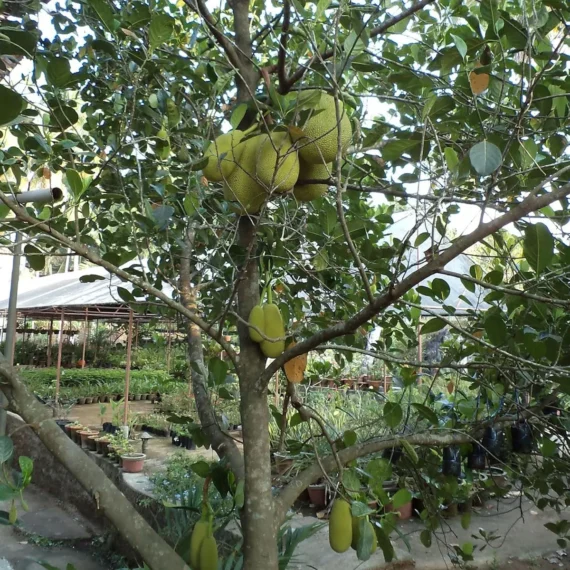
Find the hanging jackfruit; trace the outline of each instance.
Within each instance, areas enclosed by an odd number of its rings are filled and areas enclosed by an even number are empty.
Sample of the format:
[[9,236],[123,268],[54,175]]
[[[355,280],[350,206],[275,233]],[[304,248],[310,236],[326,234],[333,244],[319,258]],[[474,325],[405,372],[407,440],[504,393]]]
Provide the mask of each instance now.
[[256,162],[261,142],[265,139],[264,135],[258,135],[253,137],[249,138],[238,145],[235,150],[235,154],[239,153],[239,160],[238,164],[226,178],[224,185],[224,196],[226,200],[238,202],[243,212],[249,214],[254,214],[258,212],[263,204],[267,197],[267,193],[263,186],[257,181],[256,172]]
[[[283,366],[284,371],[288,381],[292,383],[298,383],[302,382],[307,364],[307,353],[306,353],[293,358],[286,362]],[[287,348],[293,347],[296,343],[293,341]]]
[[297,184],[294,188],[293,193],[294,197],[300,202],[309,202],[322,196],[327,192],[328,184],[314,184],[300,185],[299,183],[306,180],[322,180],[330,178],[332,170],[332,164],[309,164],[301,159],[299,163],[299,178]]
[[261,349],[264,355],[269,358],[276,358],[281,355],[285,348],[285,330],[281,313],[277,305],[273,303],[268,303],[263,306],[264,318],[264,334],[269,338],[279,338],[283,340],[270,341],[264,339],[261,343]]
[[237,130],[219,136],[211,143],[204,154],[204,158],[208,158],[208,162],[203,171],[204,176],[210,181],[214,182],[218,182],[227,178],[235,168],[245,147],[239,144],[244,136],[243,131]]
[[[255,326],[264,333],[264,311],[262,305],[256,305],[251,311],[248,320],[249,324]],[[262,343],[263,337],[254,329],[250,327],[249,333],[251,340],[257,343]]]
[[[292,134],[294,140],[298,142],[299,155],[307,164],[316,164],[329,163],[335,160],[337,156],[339,129],[342,154],[345,154],[352,137],[352,129],[350,120],[347,114],[343,103],[339,100],[339,118],[337,122],[335,98],[323,92],[311,115],[305,124],[301,126],[302,134],[293,129]],[[306,92],[306,96],[310,96],[310,92]]]
[[350,504],[346,501],[342,499],[336,499],[332,508],[329,520],[329,542],[332,549],[338,553],[342,553],[348,550],[351,546],[353,532],[351,511]]
[[292,189],[297,181],[299,174],[299,161],[297,152],[287,131],[282,132],[275,132],[268,135],[264,135],[259,147],[259,151],[256,162],[256,173],[259,180],[266,188],[270,192],[284,193]]
[[211,534],[205,537],[200,547],[199,566],[196,566],[197,570],[218,570],[218,550],[215,538]]
[[210,524],[208,518],[201,518],[195,525],[191,536],[190,547],[190,565],[193,570],[197,570],[200,569],[200,554],[202,543],[207,536],[209,531]]

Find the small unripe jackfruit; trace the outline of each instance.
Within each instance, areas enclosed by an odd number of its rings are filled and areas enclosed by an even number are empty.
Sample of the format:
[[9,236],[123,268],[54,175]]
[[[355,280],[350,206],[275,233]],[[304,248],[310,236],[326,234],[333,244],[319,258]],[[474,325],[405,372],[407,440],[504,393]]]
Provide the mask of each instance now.
[[217,182],[221,181],[227,178],[235,168],[245,147],[239,144],[244,135],[243,131],[236,130],[219,136],[212,142],[204,154],[204,158],[208,158],[208,162],[203,171],[204,176],[210,181]]
[[337,122],[335,98],[323,92],[318,103],[313,109],[313,113],[302,127],[303,136],[299,138],[299,155],[306,163],[313,164],[329,163],[335,160],[337,156],[339,129],[341,138],[341,149],[344,154],[352,138],[352,129],[350,120],[347,114],[343,103],[339,100],[339,117]]
[[283,340],[274,341],[262,340],[261,345],[261,349],[264,355],[269,358],[276,358],[281,355],[285,348],[285,331],[281,313],[277,305],[272,303],[268,303],[263,306],[264,318],[264,334],[269,338],[279,338]]
[[[265,321],[263,306],[257,305],[251,310],[248,321],[250,325],[256,326],[258,329],[264,333]],[[261,343],[263,339],[261,335],[254,329],[250,327],[249,333],[251,340],[257,343]]]
[[218,570],[218,550],[216,541],[214,537],[210,535],[204,538],[200,548],[199,565],[196,569],[203,570]]
[[195,525],[191,536],[190,547],[190,565],[193,570],[201,568],[200,565],[200,554],[202,543],[207,536],[209,531],[209,521],[206,519],[200,519]]
[[348,550],[351,546],[353,532],[351,510],[349,503],[342,499],[336,499],[332,508],[329,520],[329,542],[332,549],[338,553],[342,553]]
[[258,212],[263,204],[267,197],[267,191],[258,183],[256,175],[256,161],[260,144],[264,138],[264,135],[257,135],[246,140],[236,147],[235,151],[240,153],[240,161],[225,180],[224,189],[224,196],[226,200],[238,202],[242,211],[248,214],[254,214]]
[[265,135],[260,144],[256,162],[256,173],[259,180],[266,188],[268,192],[284,193],[292,189],[297,181],[299,174],[299,161],[297,152],[294,147],[288,132],[274,132],[269,135]]
[[293,193],[294,197],[300,202],[309,202],[322,196],[327,192],[328,184],[308,184],[300,185],[299,183],[306,180],[324,180],[330,178],[332,170],[332,164],[307,164],[304,160],[300,160],[300,165],[299,178],[297,184],[294,188]]

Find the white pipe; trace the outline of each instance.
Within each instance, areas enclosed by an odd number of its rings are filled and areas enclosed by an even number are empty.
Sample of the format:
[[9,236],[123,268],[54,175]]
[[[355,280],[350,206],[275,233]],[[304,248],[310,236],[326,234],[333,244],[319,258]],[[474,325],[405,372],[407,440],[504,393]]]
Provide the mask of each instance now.
[[13,195],[14,196],[7,196],[8,201],[14,204],[16,203],[20,205],[32,203],[44,204],[61,200],[63,196],[63,192],[59,187],[48,189],[39,189]]

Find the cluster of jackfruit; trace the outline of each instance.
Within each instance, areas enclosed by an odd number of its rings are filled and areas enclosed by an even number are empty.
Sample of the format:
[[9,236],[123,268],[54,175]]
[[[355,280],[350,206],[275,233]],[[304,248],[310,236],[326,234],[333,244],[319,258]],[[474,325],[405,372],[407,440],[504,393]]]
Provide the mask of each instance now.
[[264,355],[269,358],[276,358],[282,354],[285,348],[285,329],[282,316],[279,307],[273,303],[266,303],[262,305],[256,305],[251,311],[248,319],[250,326],[249,330],[250,338],[255,342],[260,344],[260,347]]
[[367,544],[368,543],[371,550],[366,554],[370,555],[376,551],[377,547],[377,538],[372,524],[367,517],[354,517],[351,513],[351,507],[349,503],[342,499],[336,499],[331,510],[329,521],[329,543],[331,547],[335,552],[340,553],[346,552],[351,546],[354,550],[358,550],[358,544],[361,537],[361,533],[365,532],[368,536]]
[[322,196],[327,190],[327,184],[301,184],[305,181],[329,179],[331,174],[332,163],[336,158],[340,138],[342,153],[346,151],[352,137],[351,123],[342,102],[339,102],[340,120],[337,121],[335,99],[323,91],[302,126],[261,134],[247,133],[237,130],[221,135],[208,147],[205,156],[208,160],[203,172],[205,179],[214,182],[223,182],[224,199],[239,203],[241,213],[256,214],[269,196],[291,193],[298,202],[307,202]]
[[218,566],[218,551],[217,544],[212,531],[212,519],[210,514],[203,513],[201,519],[196,523],[192,532],[190,544],[190,566],[192,570],[217,570]]

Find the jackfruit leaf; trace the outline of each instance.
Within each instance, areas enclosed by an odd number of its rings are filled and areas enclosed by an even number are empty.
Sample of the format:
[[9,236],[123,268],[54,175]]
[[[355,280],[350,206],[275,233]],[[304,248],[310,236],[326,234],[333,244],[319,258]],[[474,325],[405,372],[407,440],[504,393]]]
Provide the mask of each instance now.
[[506,341],[508,331],[507,326],[503,318],[499,314],[495,313],[488,316],[485,321],[484,327],[488,337],[492,344],[496,346],[502,346]]
[[126,303],[131,303],[136,301],[136,300],[131,291],[123,287],[118,286],[117,288],[117,292],[120,298]]
[[398,426],[402,420],[403,416],[403,412],[401,407],[398,403],[394,402],[388,402],[384,405],[383,412],[383,416],[386,423],[388,427],[393,428]]
[[31,244],[27,244],[24,249],[27,261],[31,268],[35,271],[40,271],[44,269],[45,265],[45,257],[38,248]]
[[199,476],[205,479],[210,473],[210,466],[207,462],[203,461],[199,461],[194,463],[190,466],[191,470]]
[[357,440],[357,435],[355,431],[353,430],[348,430],[344,432],[343,437],[344,446],[349,447],[355,444]]
[[151,50],[153,50],[162,45],[170,39],[174,30],[174,19],[166,14],[157,14],[152,16],[149,32],[149,43]]
[[530,225],[525,229],[525,235],[523,245],[523,251],[525,258],[531,267],[536,273],[540,273],[544,269],[551,263],[554,255],[554,239],[550,231],[546,225],[542,223]]
[[452,34],[450,34],[453,39],[454,43],[462,58],[465,59],[467,53],[468,47],[464,40],[459,36]]
[[359,519],[359,536],[357,544],[357,556],[358,560],[365,561],[370,558],[374,537],[374,528],[365,517]]
[[234,496],[234,500],[237,508],[241,509],[244,505],[244,480],[240,479],[237,484],[236,489]]
[[77,199],[83,194],[84,190],[83,183],[80,174],[76,170],[72,169],[67,169],[65,177],[65,183],[67,187],[70,191],[73,196]]
[[364,517],[368,515],[373,514],[375,511],[369,507],[364,503],[358,501],[354,501],[351,505],[351,513],[353,517]]
[[467,530],[470,524],[471,520],[471,513],[469,512],[465,512],[461,518],[461,525],[464,530]]
[[28,485],[31,481],[32,474],[33,470],[33,460],[26,456],[20,456],[18,459],[22,480],[21,486],[24,487]]
[[374,530],[376,534],[378,545],[381,549],[383,553],[386,564],[387,563],[391,562],[395,556],[394,548],[388,535],[384,529],[378,526],[374,526]]
[[0,502],[2,501],[6,501],[11,500],[15,498],[20,494],[9,486],[8,485],[0,484]]
[[56,58],[51,58],[46,69],[46,75],[49,83],[55,87],[64,88],[70,81],[72,76],[71,74],[70,63],[67,59],[58,57]]
[[453,148],[449,147],[445,147],[444,152],[445,157],[448,170],[452,171],[456,168],[459,163],[459,159],[457,153]]
[[393,508],[397,509],[409,503],[412,499],[412,495],[410,491],[406,489],[401,489],[393,496],[392,500]]
[[469,157],[473,167],[480,176],[487,176],[493,173],[502,164],[502,155],[500,149],[495,145],[487,141],[482,141],[471,148],[469,152]]
[[232,113],[230,120],[230,123],[233,129],[237,129],[245,115],[248,108],[248,104],[242,103],[236,107]]
[[106,0],[88,0],[88,4],[93,8],[100,20],[108,30],[109,32],[113,32],[116,27],[116,23],[114,19],[113,11],[111,7]]
[[22,109],[24,102],[23,98],[19,94],[8,88],[0,84],[0,126],[6,125],[18,117]]
[[322,249],[313,257],[313,264],[316,271],[322,271],[328,268],[329,264],[329,258],[326,249]]
[[100,275],[92,274],[90,275],[84,275],[79,278],[80,283],[91,283],[96,281],[103,280],[106,278]]
[[436,426],[440,424],[437,416],[435,412],[426,406],[422,404],[418,403],[412,403],[412,405],[416,410],[420,416],[429,421],[432,425]]
[[0,464],[7,462],[12,456],[13,452],[13,443],[11,439],[7,436],[0,436]]
[[221,385],[225,383],[227,377],[228,367],[227,363],[219,358],[215,357],[211,358],[208,364],[209,376],[212,381],[215,385]]
[[423,545],[428,548],[431,547],[432,541],[432,534],[429,530],[425,529],[420,534],[420,540]]
[[382,458],[378,458],[369,462],[365,470],[366,472],[375,483],[379,483],[380,485],[385,481],[391,478],[392,474],[392,465],[388,459]]
[[199,196],[195,193],[191,193],[186,195],[183,201],[184,209],[188,216],[193,216],[197,211],[200,205],[200,200]]
[[346,490],[350,492],[359,492],[361,488],[361,482],[359,477],[357,473],[353,469],[349,469],[343,473],[343,485]]
[[446,322],[442,319],[438,317],[435,317],[426,322],[422,327],[420,333],[421,335],[433,333],[443,329],[446,325]]

